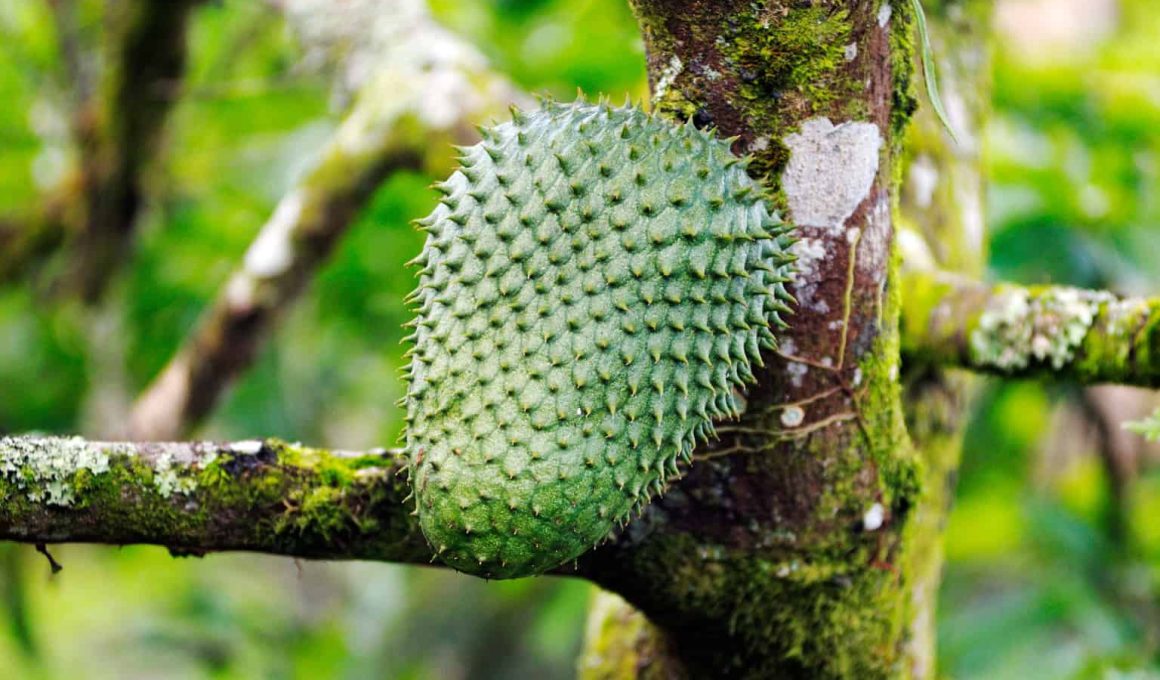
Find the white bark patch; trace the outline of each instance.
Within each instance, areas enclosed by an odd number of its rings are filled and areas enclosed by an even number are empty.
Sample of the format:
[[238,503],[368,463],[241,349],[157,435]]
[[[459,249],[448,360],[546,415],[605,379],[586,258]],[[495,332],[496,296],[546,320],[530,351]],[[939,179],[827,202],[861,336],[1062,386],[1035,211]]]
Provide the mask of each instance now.
[[891,213],[889,199],[884,196],[875,203],[868,216],[867,222],[857,245],[857,266],[862,271],[871,273],[875,282],[881,285],[885,280],[888,268],[887,264],[890,252],[891,234]]
[[780,417],[782,425],[787,428],[795,428],[800,426],[804,421],[805,414],[803,409],[797,405],[791,405],[784,409]]
[[864,513],[863,520],[863,527],[866,532],[875,532],[883,526],[885,519],[885,509],[883,505],[879,503],[875,503]]
[[300,191],[294,191],[286,196],[281,202],[245,255],[244,264],[246,271],[256,278],[272,278],[285,272],[293,262],[294,252],[292,241],[293,234],[298,225],[304,204],[304,199]]
[[655,89],[654,99],[659,100],[662,98],[675,79],[683,71],[683,62],[677,55],[673,55],[668,64],[662,72],[660,77],[657,82]]
[[825,240],[803,236],[791,246],[791,251],[797,258],[796,267],[797,273],[791,286],[793,294],[803,309],[823,314],[829,312],[829,306],[824,299],[817,299],[817,290],[819,281],[818,272],[818,264],[828,256]]
[[788,362],[786,368],[791,378],[791,384],[795,387],[801,387],[803,384],[803,380],[809,370],[807,365],[796,362]]
[[812,226],[839,230],[862,202],[870,190],[878,170],[882,136],[876,124],[861,122],[849,122],[836,126],[826,117],[811,119],[803,123],[800,132],[785,137],[792,155],[782,178],[792,219],[798,226]]
[[255,279],[244,271],[233,276],[227,285],[226,292],[226,298],[231,308],[240,310],[252,307],[254,303],[255,285]]
[[246,440],[233,443],[230,447],[233,452],[244,455],[256,455],[261,452],[263,445],[263,441],[259,440]]
[[853,61],[857,57],[858,53],[858,47],[856,42],[848,44],[845,48],[844,55],[846,62]]
[[817,263],[825,259],[827,253],[824,240],[803,236],[791,245],[791,251],[797,258],[795,265],[797,273],[797,280],[805,281],[814,278],[817,271]]
[[888,2],[883,2],[880,6],[877,15],[878,24],[881,28],[885,28],[889,22],[892,16],[892,5]]

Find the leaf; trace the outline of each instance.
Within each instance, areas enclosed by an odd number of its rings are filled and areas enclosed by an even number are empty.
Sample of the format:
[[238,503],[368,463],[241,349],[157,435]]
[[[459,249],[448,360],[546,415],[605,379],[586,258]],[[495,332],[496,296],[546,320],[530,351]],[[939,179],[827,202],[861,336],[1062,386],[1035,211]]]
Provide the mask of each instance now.
[[921,60],[928,99],[939,120],[954,141],[958,141],[941,99],[938,87],[937,74],[925,14],[921,4],[921,0],[910,0],[915,13],[921,47]]

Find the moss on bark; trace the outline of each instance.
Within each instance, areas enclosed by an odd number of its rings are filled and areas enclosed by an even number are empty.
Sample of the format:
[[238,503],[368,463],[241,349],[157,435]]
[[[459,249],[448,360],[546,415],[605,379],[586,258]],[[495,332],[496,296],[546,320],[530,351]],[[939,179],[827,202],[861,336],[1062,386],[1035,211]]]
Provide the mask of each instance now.
[[[848,122],[872,127],[882,146],[870,146],[871,185],[837,224],[799,224],[799,232],[814,248],[802,285],[811,285],[812,307],[800,311],[779,353],[769,354],[741,423],[723,425],[721,444],[700,449],[689,475],[611,545],[582,560],[581,569],[637,606],[662,630],[671,656],[692,677],[888,677],[904,673],[910,604],[905,536],[912,509],[920,499],[921,466],[906,435],[899,391],[898,288],[892,246],[891,210],[899,134],[913,107],[908,4],[850,1],[801,3],[638,0],[633,3],[644,33],[657,109],[737,137],[733,150],[754,155],[753,173],[764,181],[784,209],[792,203],[781,180],[791,157],[787,136],[822,118],[836,131]],[[824,178],[808,188],[821,196],[827,189]],[[801,150],[806,164],[827,161]]]
[[932,274],[914,273],[907,276],[908,303],[903,327],[907,354],[917,363],[953,366],[1010,377],[1046,376],[1086,384],[1113,383],[1153,387],[1160,387],[1160,299],[1119,298],[1107,292],[1083,290],[1059,286],[990,286]]
[[426,563],[430,556],[406,505],[408,486],[402,477],[403,462],[393,453],[343,454],[271,440],[218,444],[113,444],[61,438],[0,438],[0,538],[49,542],[58,535],[61,540],[112,543],[153,543],[181,553],[221,550],[252,550],[305,557],[374,559]]

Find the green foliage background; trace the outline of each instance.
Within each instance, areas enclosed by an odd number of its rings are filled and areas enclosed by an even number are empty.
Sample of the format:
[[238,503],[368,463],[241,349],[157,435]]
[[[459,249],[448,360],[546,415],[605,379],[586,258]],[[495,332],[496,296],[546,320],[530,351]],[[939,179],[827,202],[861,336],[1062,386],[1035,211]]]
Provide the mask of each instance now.
[[[0,546],[0,676],[7,678],[571,678],[590,587],[549,578],[492,584],[439,571],[374,564],[315,564],[241,555],[174,560],[161,549],[66,547],[55,552],[66,571],[51,578],[47,564],[29,548]],[[133,396],[164,365],[283,193],[336,126],[327,78],[299,68],[302,56],[288,28],[261,3],[227,0],[206,5],[195,17],[189,93],[175,114],[166,162],[150,175],[152,201],[136,257],[113,293],[122,313],[102,321],[104,350],[93,348],[86,313],[71,305],[45,305],[32,286],[0,288],[0,432],[85,432],[99,425],[100,414]],[[1073,389],[992,382],[976,405],[947,541],[948,567],[939,619],[942,669],[955,678],[1092,678],[1160,675],[1160,522],[1160,465],[1139,479],[1128,495],[1129,533],[1118,541],[1110,530],[1108,483],[1092,450],[1042,471],[1075,411]],[[1151,0],[1123,0],[1118,28],[1096,40],[1029,57],[1018,33],[999,36],[994,74],[996,111],[987,128],[991,275],[1023,282],[1051,281],[1137,293],[1160,290],[1160,75],[1160,11]],[[404,173],[388,181],[253,368],[202,433],[211,439],[275,435],[332,446],[361,447],[393,442],[398,435],[403,298],[413,280],[401,264],[419,250],[420,236],[407,223],[434,205],[429,177]],[[527,89],[569,98],[577,91],[644,97],[643,50],[629,11],[622,0],[435,0],[436,13]],[[47,6],[42,0],[4,0],[0,8],[0,214],[28,210],[68,163],[67,94]],[[82,28],[97,30],[100,1],[81,1]]]

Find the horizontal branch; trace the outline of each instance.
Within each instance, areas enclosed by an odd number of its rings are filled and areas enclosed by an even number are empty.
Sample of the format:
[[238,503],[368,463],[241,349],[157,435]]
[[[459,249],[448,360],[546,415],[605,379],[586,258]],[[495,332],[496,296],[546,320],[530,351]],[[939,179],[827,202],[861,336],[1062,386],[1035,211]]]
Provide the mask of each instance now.
[[1052,377],[1084,384],[1113,383],[1155,388],[1160,386],[1160,298],[1120,298],[1110,293],[1055,286],[986,285],[931,273],[911,273],[904,279],[903,350],[910,359],[1010,377]]
[[409,488],[400,454],[383,450],[361,453],[320,450],[274,440],[214,444],[208,442],[151,444],[87,442],[81,438],[20,437],[0,439],[0,539],[40,544],[70,542],[113,544],[152,544],[167,547],[179,555],[228,550],[254,551],[306,558],[376,560],[426,564],[432,556],[406,501]]

